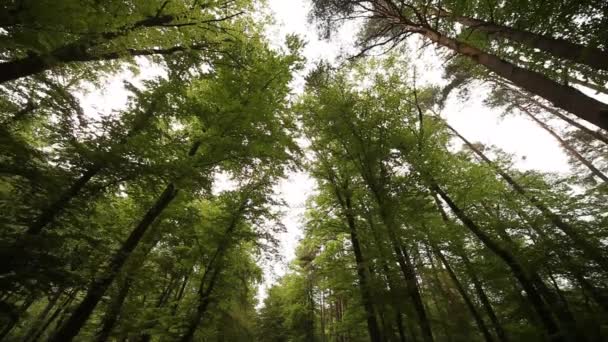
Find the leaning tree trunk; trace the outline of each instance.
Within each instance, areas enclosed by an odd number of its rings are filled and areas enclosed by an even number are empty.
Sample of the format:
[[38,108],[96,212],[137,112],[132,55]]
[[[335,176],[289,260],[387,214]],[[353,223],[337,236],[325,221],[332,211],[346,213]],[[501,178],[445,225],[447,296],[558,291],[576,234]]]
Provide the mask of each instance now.
[[66,322],[61,327],[49,340],[51,342],[64,342],[71,341],[78,333],[87,320],[106,291],[122,268],[128,258],[137,246],[148,229],[157,218],[173,200],[176,196],[178,192],[173,183],[170,183],[131,233],[118,251],[114,255],[106,272],[92,283],[84,299],[77,307]]
[[484,245],[501,259],[510,269],[528,296],[528,299],[538,315],[549,338],[554,341],[564,342],[566,341],[552,315],[552,313],[545,303],[535,287],[527,272],[521,264],[510,251],[507,250],[494,241],[474,222],[460,209],[447,193],[443,191],[435,181],[431,180],[430,188],[432,192],[438,195],[443,199],[458,218]]
[[[68,204],[80,193],[92,178],[106,168],[100,164],[94,164],[85,170],[81,176],[53,202],[46,208],[42,212],[33,222],[28,228],[27,234],[32,235],[37,235],[48,225],[54,221],[65,209]],[[155,112],[158,104],[158,100],[152,100],[149,107],[135,119],[134,123],[127,134],[116,143],[119,145],[123,145],[131,138],[140,133],[148,124]]]
[[124,280],[120,283],[118,291],[114,297],[109,304],[109,306],[104,316],[101,328],[97,334],[95,341],[98,342],[103,342],[107,341],[115,325],[118,321],[119,316],[121,312],[123,304],[131,287],[133,281],[130,275],[125,275]]
[[544,98],[551,102],[556,106],[574,114],[579,117],[604,129],[608,129],[608,105],[592,98],[572,87],[560,84],[540,73],[522,68],[504,60],[495,55],[485,52],[469,44],[447,37],[432,29],[416,27],[411,29],[421,34],[438,45],[446,47],[457,53],[467,57],[476,63],[483,65],[491,71],[520,87]]
[[500,84],[506,89],[510,91],[516,95],[516,96],[521,97],[532,103],[536,106],[548,112],[569,124],[579,129],[597,140],[601,141],[606,144],[608,144],[608,137],[602,133],[591,129],[585,126],[570,118],[556,109],[548,106],[542,103],[537,99],[530,95],[522,91],[511,88],[503,84]]
[[564,149],[572,156],[588,168],[591,172],[594,175],[601,179],[608,184],[608,177],[604,174],[598,169],[588,160],[584,157],[554,131],[545,123],[539,119],[526,108],[518,104],[517,108],[524,113],[534,121],[542,128],[557,140]]
[[480,31],[488,34],[494,37],[505,38],[511,41],[525,45],[533,49],[537,49],[545,52],[555,57],[586,65],[599,70],[608,70],[608,52],[597,48],[589,47],[571,42],[566,40],[549,37],[528,31],[464,16],[457,16],[445,11],[439,11],[439,15],[443,17],[448,17],[476,31]]
[[484,290],[481,282],[472,268],[470,261],[466,255],[466,252],[459,255],[463,261],[467,273],[473,284],[478,297],[492,323],[496,335],[501,342],[508,342],[508,338],[506,333],[495,312],[489,299]]
[[448,128],[452,131],[477,155],[497,172],[514,190],[525,198],[543,214],[548,219],[558,228],[565,233],[588,258],[596,262],[604,271],[608,272],[608,259],[598,247],[594,246],[578,233],[575,228],[568,223],[564,221],[548,207],[538,198],[530,193],[518,183],[508,174],[495,165],[490,159],[471,143],[461,135],[452,127],[446,124]]
[[441,251],[437,247],[433,246],[434,252],[441,261],[445,268],[449,276],[452,280],[458,291],[465,302],[466,305],[473,317],[484,338],[488,342],[492,342],[494,340],[483,319],[469,295],[457,276],[446,258]]

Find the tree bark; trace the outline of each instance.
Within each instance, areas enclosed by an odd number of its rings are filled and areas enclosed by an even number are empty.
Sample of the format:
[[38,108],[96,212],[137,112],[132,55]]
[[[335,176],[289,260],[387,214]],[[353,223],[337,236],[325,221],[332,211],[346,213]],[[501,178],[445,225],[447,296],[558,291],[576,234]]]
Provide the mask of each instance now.
[[466,304],[483,336],[485,341],[490,342],[494,341],[494,340],[487,327],[481,315],[465,289],[461,283],[447,260],[443,254],[438,248],[434,247],[434,251],[437,256],[441,261],[449,275]]
[[570,42],[566,40],[549,37],[528,31],[464,16],[455,16],[448,12],[441,10],[438,14],[443,17],[448,17],[474,30],[486,33],[493,37],[505,38],[511,41],[520,43],[534,49],[538,49],[556,57],[578,63],[587,65],[595,69],[602,70],[608,70],[608,52],[603,50],[582,45]]
[[87,320],[102,297],[115,278],[130,255],[137,246],[147,230],[157,218],[173,200],[176,196],[178,192],[173,183],[169,183],[163,192],[158,198],[154,204],[147,212],[117,252],[113,256],[107,271],[99,278],[92,283],[84,299],[77,307],[66,322],[49,340],[51,342],[64,342],[71,341],[78,333]]
[[588,160],[584,157],[564,140],[545,123],[539,119],[526,108],[518,104],[517,108],[524,113],[534,121],[542,128],[557,140],[560,144],[568,153],[588,168],[591,172],[594,175],[601,179],[603,182],[608,183],[608,177],[604,174],[598,169]]
[[578,233],[574,227],[564,221],[541,201],[537,197],[530,193],[518,183],[508,174],[495,165],[491,160],[471,143],[461,135],[452,127],[446,124],[448,128],[452,131],[478,156],[495,170],[514,190],[525,198],[543,214],[548,219],[558,228],[565,233],[586,256],[597,263],[604,271],[608,272],[608,259],[601,251],[598,247],[594,246]]
[[431,181],[431,191],[437,194],[443,199],[458,218],[482,243],[502,260],[510,269],[528,296],[528,299],[537,313],[550,340],[562,342],[566,340],[553,318],[551,311],[546,305],[534,285],[527,272],[518,260],[507,250],[494,241],[474,222],[473,222],[439,186],[436,182]]
[[559,107],[603,129],[608,129],[608,105],[592,98],[572,87],[560,84],[540,73],[522,68],[499,58],[495,55],[487,53],[471,45],[445,36],[429,28],[412,27],[405,25],[411,30],[421,34],[433,42],[469,58],[474,62],[482,65],[498,75],[510,81],[515,85],[542,97]]

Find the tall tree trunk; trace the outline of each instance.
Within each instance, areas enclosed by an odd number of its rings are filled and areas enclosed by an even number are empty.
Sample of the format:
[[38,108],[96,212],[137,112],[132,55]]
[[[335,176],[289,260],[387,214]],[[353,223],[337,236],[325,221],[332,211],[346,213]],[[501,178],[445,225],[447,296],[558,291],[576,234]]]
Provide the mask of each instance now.
[[416,312],[423,337],[424,342],[434,342],[430,322],[427,316],[421,296],[416,277],[416,274],[407,251],[402,248],[396,233],[396,225],[391,214],[388,209],[386,201],[380,190],[374,186],[374,182],[369,182],[371,180],[368,176],[368,183],[378,204],[381,218],[386,227],[391,245],[398,264],[405,280],[408,293]]
[[466,255],[466,253],[461,253],[459,255],[463,261],[467,273],[473,284],[478,297],[492,323],[496,335],[501,342],[508,342],[509,340],[506,333],[495,312],[490,301],[483,288],[483,286],[472,267],[470,261]]
[[514,42],[520,43],[534,49],[538,49],[547,53],[555,57],[586,65],[599,70],[608,70],[608,52],[600,49],[589,47],[571,42],[566,40],[549,37],[531,32],[473,18],[464,16],[457,16],[442,10],[437,13],[443,17],[448,17],[468,27],[473,30],[484,32],[493,37],[505,38]]
[[351,241],[357,266],[357,272],[360,283],[360,287],[363,305],[365,309],[369,335],[372,342],[380,342],[382,341],[373,304],[373,297],[370,291],[369,282],[366,272],[365,261],[362,253],[352,212],[352,207],[350,197],[347,196],[345,200],[347,220],[350,231]]
[[106,272],[92,283],[85,297],[72,314],[68,320],[49,340],[51,342],[64,342],[71,341],[78,333],[87,320],[106,291],[122,268],[127,259],[138,244],[148,229],[156,219],[173,200],[176,196],[178,192],[173,183],[169,184],[158,198],[154,204],[147,212],[120,248],[114,255]]
[[542,128],[557,140],[564,149],[572,156],[588,168],[591,172],[594,175],[601,179],[603,182],[608,183],[608,177],[598,169],[588,160],[584,157],[577,151],[567,142],[563,139],[545,123],[539,119],[526,108],[520,105],[516,106],[520,111],[524,113],[534,121]]
[[566,341],[554,319],[550,310],[545,303],[535,287],[527,272],[518,260],[507,250],[494,241],[474,222],[473,222],[439,186],[436,182],[431,181],[431,191],[437,194],[443,199],[458,218],[482,243],[502,260],[510,269],[528,296],[528,299],[534,308],[541,321],[549,339],[555,341]]
[[540,73],[519,67],[502,59],[495,55],[487,53],[469,44],[445,36],[434,30],[427,28],[413,27],[406,25],[411,30],[421,34],[433,42],[452,50],[457,53],[467,57],[476,63],[483,65],[491,71],[520,87],[544,98],[556,106],[576,115],[580,118],[596,125],[604,129],[608,129],[608,105],[592,98],[572,87],[560,84]]
[[504,86],[505,88],[513,93],[517,96],[524,98],[538,107],[557,117],[571,125],[579,129],[597,140],[601,141],[606,144],[608,144],[608,136],[600,132],[591,129],[570,118],[566,115],[562,113],[558,110],[554,108],[547,106],[537,99],[522,91],[511,88],[507,86]]
[[426,255],[428,259],[431,266],[432,277],[435,284],[440,293],[444,300],[444,305],[439,305],[439,302],[434,294],[434,291],[430,291],[431,293],[431,297],[440,316],[439,319],[441,323],[445,335],[448,342],[452,341],[452,337],[447,323],[450,321],[450,317],[452,317],[456,314],[451,308],[450,297],[447,292],[444,288],[440,279],[438,275],[439,273],[438,269],[436,266],[429,249],[428,246],[425,246]]
[[441,261],[457,289],[460,294],[473,317],[484,338],[485,341],[490,342],[494,341],[481,315],[475,306],[475,305],[469,296],[466,290],[461,283],[447,260],[443,254],[438,248],[434,247],[434,252]]
[[132,284],[133,280],[130,275],[125,275],[124,280],[120,283],[118,291],[109,304],[108,308],[103,318],[101,328],[97,334],[95,341],[98,342],[103,342],[107,341],[114,327],[117,322],[122,309],[123,304],[127,296]]
[[373,298],[369,284],[368,274],[366,272],[365,260],[362,253],[359,241],[352,203],[352,199],[349,192],[348,185],[344,185],[344,189],[340,189],[335,178],[330,176],[330,181],[332,184],[336,197],[342,208],[342,211],[348,225],[357,267],[357,274],[359,279],[362,302],[366,313],[366,317],[369,336],[372,342],[382,342],[382,338],[380,332],[373,303]]
[[454,132],[472,151],[495,170],[514,190],[525,198],[533,205],[548,219],[558,228],[565,233],[586,256],[597,263],[604,271],[608,272],[608,258],[602,253],[601,249],[595,246],[589,242],[577,232],[577,230],[568,223],[564,221],[540,200],[534,195],[529,193],[509,175],[498,167],[484,154],[471,143],[461,135],[452,127],[446,124],[448,128]]

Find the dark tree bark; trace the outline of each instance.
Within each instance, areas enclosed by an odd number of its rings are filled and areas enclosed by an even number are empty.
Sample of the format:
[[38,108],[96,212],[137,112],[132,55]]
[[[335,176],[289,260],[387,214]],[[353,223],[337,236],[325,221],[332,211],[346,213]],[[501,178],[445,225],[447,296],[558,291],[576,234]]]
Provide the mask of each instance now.
[[92,283],[84,299],[77,307],[66,322],[49,340],[53,342],[64,342],[71,341],[78,333],[93,311],[96,306],[123,266],[148,229],[157,218],[173,200],[176,196],[178,192],[173,183],[170,183],[131,233],[118,251],[113,256],[108,269],[104,274]]
[[464,16],[455,16],[448,12],[442,10],[436,12],[442,17],[447,17],[476,31],[480,31],[488,34],[492,37],[501,38],[505,38],[514,42],[520,43],[534,49],[538,49],[556,57],[578,63],[587,65],[595,69],[602,70],[608,70],[608,52],[600,49],[588,47],[565,40],[545,36],[528,31]]
[[448,261],[443,254],[438,248],[433,248],[436,255],[441,261],[464,301],[475,321],[483,336],[485,341],[490,342],[494,340],[487,327],[481,315],[464,287],[453,270]]
[[353,246],[353,250],[357,267],[357,274],[359,279],[362,302],[366,313],[366,317],[369,336],[372,342],[382,342],[382,339],[375,312],[373,302],[373,298],[369,284],[368,274],[366,272],[365,260],[362,253],[359,241],[351,196],[347,184],[341,189],[337,183],[339,181],[333,175],[329,175],[329,180],[332,184],[336,198],[340,204],[344,216],[350,232],[351,242]]
[[107,341],[115,325],[118,321],[119,316],[121,312],[123,304],[130,290],[133,280],[129,275],[126,275],[123,280],[120,284],[118,291],[109,304],[106,312],[103,318],[101,329],[99,330],[95,339],[96,342],[103,342]]
[[486,294],[482,284],[472,267],[470,261],[466,255],[466,252],[459,255],[463,261],[466,271],[474,286],[478,297],[492,323],[496,335],[501,342],[507,342],[509,341],[508,337],[493,308],[487,295]]
[[447,37],[432,29],[428,28],[405,25],[407,29],[420,34],[437,44],[453,51],[470,59],[474,62],[483,65],[489,70],[513,83],[517,86],[544,98],[552,103],[557,107],[561,108],[603,129],[608,129],[608,105],[592,98],[572,87],[560,84],[540,73],[519,67],[502,59],[495,55],[487,53],[469,44]]
[[557,140],[564,149],[569,154],[588,168],[594,176],[596,176],[602,180],[603,182],[608,183],[608,177],[598,169],[588,160],[584,157],[577,151],[567,142],[563,139],[552,129],[546,123],[539,119],[526,108],[520,105],[516,106],[520,111],[524,113],[534,121],[542,128]]
[[564,232],[587,257],[597,263],[604,271],[608,272],[608,259],[598,247],[594,246],[578,233],[577,230],[568,223],[564,221],[548,207],[538,198],[530,193],[517,182],[508,174],[495,165],[490,159],[449,125],[446,126],[455,134],[478,156],[495,170],[514,190],[525,198],[559,229]]
[[436,182],[431,181],[431,191],[437,194],[443,199],[458,218],[484,245],[501,259],[510,269],[526,293],[529,301],[533,306],[541,321],[549,339],[555,341],[566,341],[552,315],[551,311],[545,303],[536,288],[528,273],[517,259],[507,250],[493,240],[474,222],[473,222],[439,186]]

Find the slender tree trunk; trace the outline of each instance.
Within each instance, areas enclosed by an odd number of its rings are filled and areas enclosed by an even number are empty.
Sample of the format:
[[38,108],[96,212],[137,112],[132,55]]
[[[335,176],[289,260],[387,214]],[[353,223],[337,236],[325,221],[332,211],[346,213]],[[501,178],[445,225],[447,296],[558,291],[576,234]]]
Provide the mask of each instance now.
[[44,210],[28,228],[27,233],[29,235],[37,235],[63,211],[67,205],[73,198],[77,196],[89,181],[103,169],[103,167],[99,165],[94,165],[86,170],[79,178],[48,207]]
[[459,255],[463,261],[467,273],[473,284],[478,297],[492,323],[496,335],[501,342],[508,342],[509,340],[506,333],[495,312],[490,301],[483,288],[483,286],[472,267],[470,261],[466,255],[466,253],[461,253]]
[[354,219],[352,212],[352,206],[350,202],[350,198],[347,195],[346,200],[346,206],[345,210],[347,213],[347,219],[350,230],[350,234],[357,266],[357,273],[359,278],[362,301],[365,309],[369,335],[372,342],[380,342],[382,341],[376,318],[375,309],[374,311],[372,295],[370,291],[368,278],[366,273],[365,262],[360,246]]
[[48,319],[45,323],[29,341],[25,339],[25,342],[30,342],[28,341],[34,342],[38,340],[57,318],[63,317],[70,308],[72,303],[76,297],[79,291],[78,289],[75,289],[70,292],[66,298],[55,310]]
[[120,285],[118,291],[110,303],[106,312],[104,316],[101,328],[97,334],[95,341],[98,342],[103,342],[107,341],[114,327],[117,322],[122,309],[123,304],[127,296],[132,284],[132,278],[128,275],[126,275]]
[[440,315],[439,319],[445,335],[448,342],[452,341],[452,337],[447,323],[450,321],[450,317],[454,317],[457,313],[453,312],[455,311],[451,309],[450,297],[447,292],[444,288],[441,281],[438,276],[438,270],[433,259],[427,245],[426,247],[425,245],[426,255],[430,263],[434,281],[436,286],[444,300],[444,306],[439,305],[439,302],[434,294],[434,291],[430,291],[431,293],[431,297],[434,303],[438,313]]
[[556,57],[578,63],[587,65],[595,69],[602,70],[608,70],[608,52],[603,50],[582,45],[570,42],[566,40],[549,37],[539,34],[473,18],[464,16],[456,16],[444,11],[439,11],[439,15],[443,17],[448,17],[468,27],[473,30],[484,32],[488,34],[492,37],[505,38],[514,42],[520,43],[534,49],[538,49]]
[[606,144],[608,144],[608,137],[600,132],[591,129],[570,118],[556,109],[548,106],[544,104],[534,97],[529,95],[522,91],[510,88],[505,86],[508,90],[516,94],[516,95],[524,98],[530,102],[564,121],[573,126],[579,129],[597,140],[601,141]]
[[550,340],[557,341],[566,341],[552,315],[551,311],[544,302],[526,271],[517,259],[507,250],[502,247],[494,241],[456,205],[448,195],[440,188],[438,184],[432,181],[431,186],[432,192],[437,194],[447,203],[450,208],[459,219],[484,245],[498,256],[510,269],[526,293],[530,302],[534,308],[538,315]]
[[204,289],[205,279],[208,272],[206,271],[201,282],[199,289],[199,303],[198,303],[195,315],[191,319],[185,334],[180,338],[179,342],[189,342],[193,341],[194,335],[199,325],[211,302],[211,294],[215,286],[219,273],[219,267],[214,267],[211,271],[211,277],[208,285],[206,289]]
[[433,42],[469,58],[474,62],[483,65],[491,71],[524,89],[545,98],[556,106],[574,114],[579,117],[604,129],[608,129],[608,105],[592,98],[572,87],[560,84],[540,73],[522,68],[499,58],[498,56],[487,53],[469,44],[445,36],[429,28],[422,28],[416,27],[411,29],[421,34]]
[[585,253],[588,258],[596,262],[604,271],[608,272],[608,258],[602,253],[601,249],[593,245],[580,235],[574,227],[564,221],[533,194],[529,194],[526,190],[509,175],[498,167],[478,149],[461,135],[451,126],[446,124],[448,128],[454,132],[470,149],[497,172],[514,190],[525,198],[533,205],[548,219],[558,228],[562,231],[574,242],[577,247]]
[[186,287],[188,283],[190,278],[190,274],[186,274],[188,275],[185,275],[180,288],[175,298],[175,302],[172,307],[171,312],[174,316],[177,312],[178,307],[180,302],[184,295]]
[[475,321],[483,336],[485,341],[489,342],[494,341],[481,315],[465,289],[461,283],[447,260],[441,251],[437,248],[433,248],[435,253],[445,267],[448,274],[454,283],[458,291],[462,297],[465,303],[472,315]]
[[339,189],[336,178],[330,177],[330,181],[333,185],[335,194],[341,206],[350,231],[350,235],[357,267],[357,274],[359,279],[362,302],[366,313],[366,317],[369,336],[372,342],[381,342],[382,338],[380,332],[373,303],[373,297],[370,290],[368,275],[366,272],[365,260],[362,253],[359,241],[355,220],[352,204],[352,200],[348,189]]
[[415,310],[417,314],[424,342],[433,342],[433,337],[430,322],[427,316],[418,286],[416,278],[416,274],[408,254],[406,250],[402,248],[395,233],[396,227],[391,214],[386,206],[385,200],[378,190],[372,184],[374,183],[369,183],[372,191],[377,200],[380,211],[380,215],[386,227],[391,245],[401,271],[404,277],[409,296],[411,299]]
[[588,160],[584,157],[564,140],[545,123],[539,119],[526,108],[518,104],[517,108],[524,113],[534,121],[542,128],[557,140],[564,149],[572,156],[588,168],[591,172],[594,175],[601,179],[603,182],[608,183],[608,177],[604,174],[598,169]]
[[173,200],[176,196],[178,192],[173,183],[170,183],[156,201],[120,248],[114,255],[110,263],[108,270],[99,278],[92,283],[85,297],[72,314],[68,320],[49,340],[49,342],[67,342],[72,340],[78,333],[87,320],[106,291],[122,268],[127,259],[138,244],[147,230],[156,219]]

